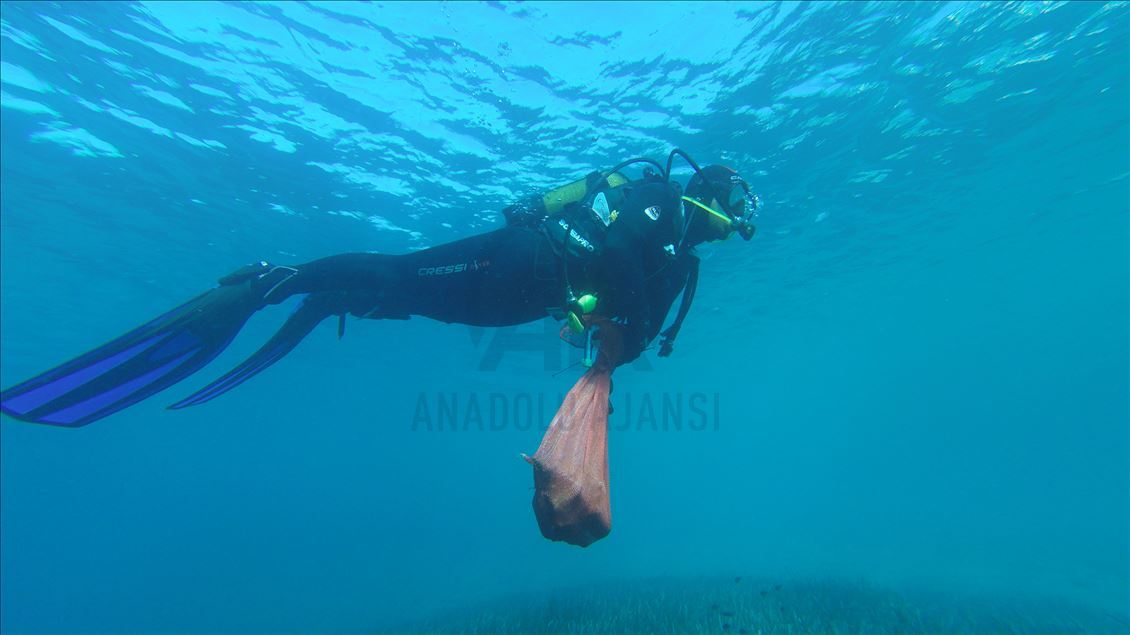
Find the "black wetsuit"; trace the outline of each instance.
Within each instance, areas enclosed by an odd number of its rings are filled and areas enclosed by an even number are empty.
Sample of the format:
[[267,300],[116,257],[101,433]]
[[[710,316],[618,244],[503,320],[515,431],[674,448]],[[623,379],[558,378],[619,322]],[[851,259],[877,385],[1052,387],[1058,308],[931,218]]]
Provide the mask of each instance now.
[[516,225],[404,255],[357,253],[337,255],[298,266],[298,272],[267,299],[275,303],[295,293],[324,294],[327,313],[350,313],[359,317],[403,319],[415,314],[447,322],[486,326],[503,326],[535,321],[564,306],[567,295],[566,279],[576,294],[592,293],[599,297],[596,312],[625,324],[625,363],[634,360],[657,334],[673,302],[685,285],[696,258],[689,253],[675,254],[683,223],[678,187],[662,181],[630,183],[608,191],[607,198],[613,200],[615,218],[605,227],[590,207],[591,196],[534,225]]

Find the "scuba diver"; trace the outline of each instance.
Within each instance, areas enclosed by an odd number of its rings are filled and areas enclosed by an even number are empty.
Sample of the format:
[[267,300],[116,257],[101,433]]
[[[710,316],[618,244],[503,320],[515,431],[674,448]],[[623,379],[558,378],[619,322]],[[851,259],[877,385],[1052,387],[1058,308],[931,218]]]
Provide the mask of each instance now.
[[[253,313],[295,295],[304,296],[292,315],[266,344],[237,367],[169,408],[178,409],[208,401],[234,388],[282,358],[327,317],[338,316],[338,337],[343,335],[346,315],[370,319],[406,319],[414,314],[445,322],[484,326],[509,326],[554,316],[575,333],[593,334],[587,323],[598,314],[621,326],[625,342],[618,364],[633,362],[656,336],[662,335],[659,356],[668,356],[697,288],[699,262],[693,247],[739,234],[748,241],[753,235],[757,198],[736,171],[716,164],[702,168],[678,148],[670,153],[665,166],[651,159],[635,158],[541,196],[528,197],[504,209],[505,228],[403,255],[350,252],[292,266],[257,262],[221,278],[218,286],[114,340],[52,370],[0,392],[0,411],[24,421],[70,427],[82,426],[122,410],[190,376],[222,352]],[[678,155],[694,168],[685,192],[670,177],[672,162]],[[663,321],[680,292],[683,300],[672,325],[660,334]],[[640,162],[645,165],[641,179],[631,181],[619,171]]]

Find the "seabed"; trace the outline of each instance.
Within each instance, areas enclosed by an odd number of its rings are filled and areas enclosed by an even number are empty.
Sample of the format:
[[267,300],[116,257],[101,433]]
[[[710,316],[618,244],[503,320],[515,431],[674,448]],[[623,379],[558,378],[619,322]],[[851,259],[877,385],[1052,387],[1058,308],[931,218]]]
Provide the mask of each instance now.
[[857,581],[833,580],[789,581],[736,577],[628,582],[562,590],[544,594],[515,596],[418,621],[404,623],[381,633],[538,634],[741,634],[833,635],[855,633],[872,635],[901,634],[987,634],[1048,635],[1130,633],[1130,623],[1126,615],[1090,609],[1067,601],[1043,598],[1017,600],[930,592],[900,592]]

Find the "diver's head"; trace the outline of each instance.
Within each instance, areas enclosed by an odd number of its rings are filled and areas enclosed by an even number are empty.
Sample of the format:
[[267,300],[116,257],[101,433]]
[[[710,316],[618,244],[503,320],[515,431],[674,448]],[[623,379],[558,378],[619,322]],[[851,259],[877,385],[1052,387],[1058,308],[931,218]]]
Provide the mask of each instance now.
[[688,183],[683,197],[685,216],[689,220],[683,244],[692,245],[707,241],[714,241],[726,239],[736,232],[748,241],[756,231],[752,222],[757,200],[742,177],[734,169],[719,165],[709,165],[694,174]]

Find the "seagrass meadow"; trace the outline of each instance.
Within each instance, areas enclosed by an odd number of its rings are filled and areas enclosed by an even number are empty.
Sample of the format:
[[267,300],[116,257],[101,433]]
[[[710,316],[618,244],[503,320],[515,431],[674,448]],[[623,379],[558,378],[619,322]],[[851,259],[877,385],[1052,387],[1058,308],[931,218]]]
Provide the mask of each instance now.
[[944,633],[978,635],[1077,635],[1126,632],[1130,627],[1124,615],[1096,611],[1054,598],[1009,598],[935,592],[885,589],[862,581],[835,579],[790,581],[740,577],[728,578],[649,579],[563,589],[549,594],[520,594],[420,621],[408,621],[382,633],[601,635],[628,634],[678,634],[901,635]]

